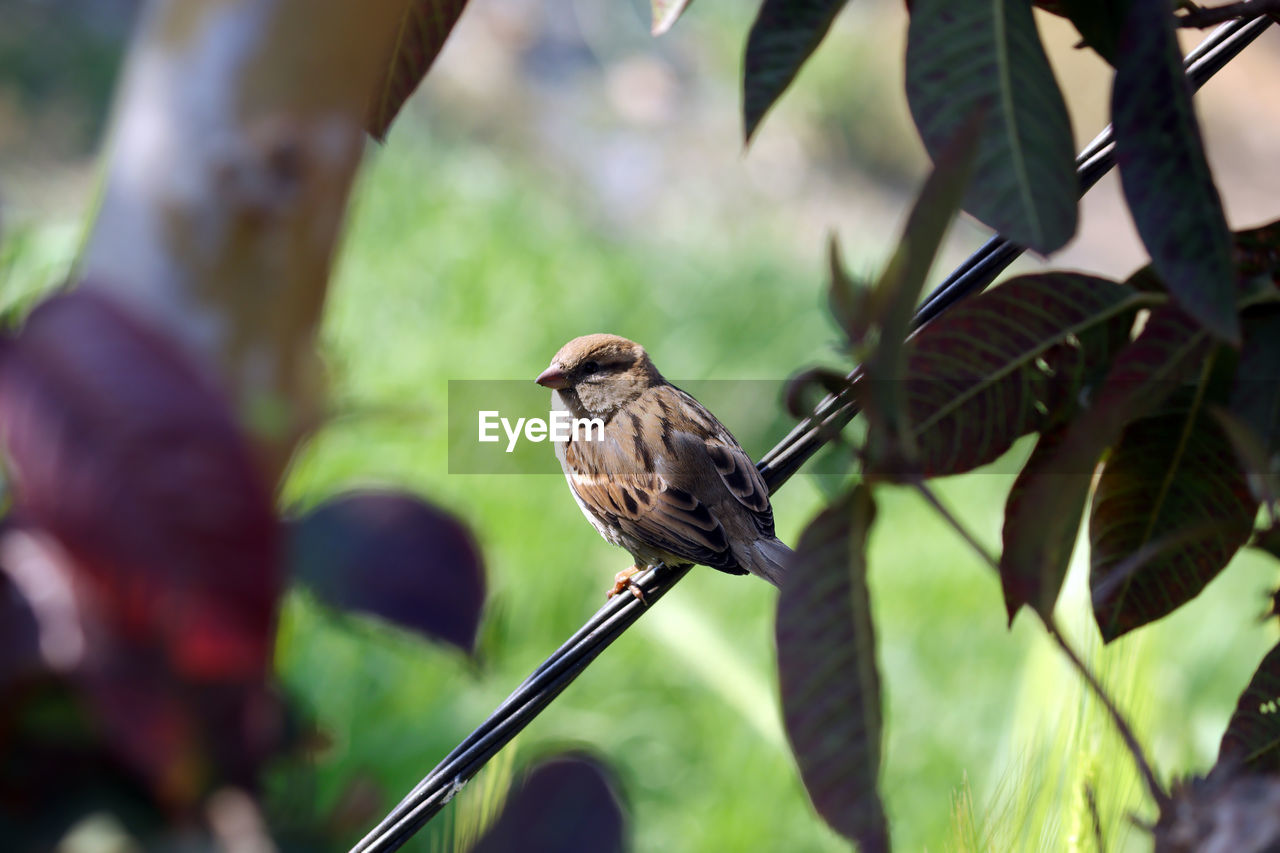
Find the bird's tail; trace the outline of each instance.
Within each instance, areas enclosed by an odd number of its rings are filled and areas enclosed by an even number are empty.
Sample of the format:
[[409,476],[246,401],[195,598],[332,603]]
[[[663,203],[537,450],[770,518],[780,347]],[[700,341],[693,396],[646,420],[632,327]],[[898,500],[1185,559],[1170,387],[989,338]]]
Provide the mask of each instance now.
[[794,556],[793,551],[785,544],[776,538],[758,540],[752,543],[749,564],[744,561],[744,567],[754,574],[763,578],[776,586],[780,587],[784,576]]

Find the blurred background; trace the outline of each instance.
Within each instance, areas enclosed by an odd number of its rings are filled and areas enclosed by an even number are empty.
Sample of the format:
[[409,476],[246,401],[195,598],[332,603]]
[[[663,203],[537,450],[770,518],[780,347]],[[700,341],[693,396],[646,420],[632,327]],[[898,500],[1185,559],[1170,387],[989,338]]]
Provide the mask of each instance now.
[[[881,266],[927,164],[901,93],[906,14],[895,0],[856,0],[745,151],[739,115],[741,53],[755,10],[744,4],[698,0],[667,37],[649,37],[647,5],[566,0],[472,0],[442,55],[382,146],[371,145],[351,206],[320,342],[330,373],[329,419],[299,453],[279,498],[285,508],[308,507],[347,487],[376,484],[409,487],[469,522],[483,549],[491,587],[476,660],[293,594],[280,615],[279,678],[330,739],[309,766],[283,768],[271,778],[275,812],[304,826],[359,789],[379,808],[389,807],[599,606],[614,573],[629,563],[581,518],[560,475],[449,475],[447,461],[448,380],[533,378],[566,339],[605,330],[640,340],[673,380],[779,379],[814,363],[842,365],[836,329],[826,315],[824,241],[835,230],[853,271],[869,275]],[[1092,699],[1026,615],[1008,629],[998,581],[914,495],[885,488],[871,547],[871,579],[887,708],[883,790],[901,850],[1094,849],[1085,791],[1095,792],[1110,849],[1147,846],[1126,815],[1145,812],[1132,764]],[[811,811],[779,725],[772,631],[775,590],[754,580],[698,569],[578,680],[421,837],[413,850],[460,849],[509,776],[537,756],[567,746],[601,754],[616,770],[636,850],[845,850]],[[18,304],[65,279],[92,211],[113,86],[139,4],[136,0],[0,0],[0,308]],[[1243,555],[1188,608],[1103,650],[1089,614],[1080,552],[1059,613],[1130,717],[1162,776],[1208,768],[1238,694],[1277,633],[1261,621],[1276,569],[1259,556]],[[1249,227],[1275,218],[1280,189],[1280,37],[1272,31],[1206,88],[1197,103],[1232,226]],[[1144,256],[1111,177],[1085,200],[1081,235],[1048,264],[1124,277]],[[1039,16],[1081,145],[1103,127],[1110,73],[1063,21]],[[995,550],[1012,465],[940,482],[942,498]],[[791,542],[841,479],[802,474],[774,499],[780,536]],[[966,220],[956,225],[936,279],[988,235]],[[781,401],[761,397],[733,415],[775,423]]]

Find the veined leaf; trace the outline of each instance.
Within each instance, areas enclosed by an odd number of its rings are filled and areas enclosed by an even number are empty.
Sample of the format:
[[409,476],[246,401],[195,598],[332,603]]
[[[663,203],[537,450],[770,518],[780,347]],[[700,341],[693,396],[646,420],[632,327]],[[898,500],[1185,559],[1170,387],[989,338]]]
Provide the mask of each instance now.
[[1221,741],[1217,766],[1230,766],[1267,774],[1280,773],[1280,645],[1266,655],[1240,698]]
[[909,106],[926,148],[933,158],[967,118],[984,106],[987,111],[974,178],[965,199],[965,210],[1014,241],[1045,254],[1062,247],[1076,231],[1078,186],[1074,162],[1074,145],[1066,106],[1041,45],[1028,0],[918,0],[913,5],[908,35],[906,85]]
[[466,5],[466,0],[406,0],[406,4],[382,73],[375,88],[366,120],[366,130],[377,140],[382,141],[399,111],[426,75]]
[[1207,163],[1173,29],[1168,0],[1131,0],[1121,35],[1111,105],[1117,161],[1124,193],[1136,226],[1157,272],[1184,311],[1222,340],[1238,344],[1241,336],[1236,304],[1238,288],[1233,267],[1231,241],[1222,206]]
[[[1232,446],[1217,420],[1209,412],[1212,358],[1205,362],[1200,381],[1193,388],[1179,389],[1159,411],[1129,424],[1108,458],[1096,488],[1090,521],[1091,583],[1095,616],[1105,642],[1168,614],[1198,594],[1249,538],[1258,506]],[[1117,572],[1118,565],[1151,543],[1208,522],[1198,534],[1127,572]]]
[[870,490],[862,484],[823,511],[803,533],[779,597],[776,632],[780,686],[785,727],[805,786],[817,812],[838,832],[856,843],[864,853],[889,849],[888,825],[877,787],[882,750],[882,701],[875,655],[875,637],[866,578],[865,542],[876,512]]
[[748,37],[744,61],[743,104],[744,138],[748,145],[765,114],[791,83],[804,63],[822,41],[846,0],[764,0]]
[[[1015,597],[1006,601],[1011,611],[1024,602],[1039,609],[1051,608],[1058,591],[1052,585],[1065,576],[1084,501],[1079,486],[1088,482],[1101,454],[1118,439],[1126,424],[1159,406],[1179,383],[1198,374],[1211,348],[1210,335],[1178,310],[1167,306],[1153,312],[1139,336],[1117,355],[1093,402],[1049,441],[1024,469],[1010,498],[1013,514],[1006,514],[1004,537],[1006,548],[1001,561],[1002,578],[1014,578]],[[1018,587],[1030,578],[1030,585]]]
[[1153,299],[1109,280],[1076,273],[1046,273],[1017,277],[961,303],[920,330],[907,346],[906,386],[909,420],[916,439],[922,472],[929,476],[959,473],[993,461],[1023,435],[1048,428],[1076,407],[1078,394],[1092,379],[1100,379],[1115,353],[1128,343],[1128,333],[1136,310]]

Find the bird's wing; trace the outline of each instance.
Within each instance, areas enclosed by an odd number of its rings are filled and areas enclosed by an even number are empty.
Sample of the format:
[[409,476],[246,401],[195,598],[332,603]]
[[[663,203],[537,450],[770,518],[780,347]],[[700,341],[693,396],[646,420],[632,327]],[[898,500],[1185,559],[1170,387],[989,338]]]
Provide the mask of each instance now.
[[675,386],[667,385],[667,389],[681,401],[680,411],[689,415],[684,428],[704,441],[707,454],[725,487],[741,506],[748,511],[757,531],[765,538],[772,538],[776,533],[766,484],[755,465],[727,428],[693,397]]
[[737,573],[746,573],[739,569],[723,527],[706,505],[688,491],[672,485],[657,473],[647,473],[620,475],[594,474],[570,467],[568,471],[570,485],[585,507],[603,521],[616,527],[629,537],[640,541],[656,550],[678,557],[682,560]]

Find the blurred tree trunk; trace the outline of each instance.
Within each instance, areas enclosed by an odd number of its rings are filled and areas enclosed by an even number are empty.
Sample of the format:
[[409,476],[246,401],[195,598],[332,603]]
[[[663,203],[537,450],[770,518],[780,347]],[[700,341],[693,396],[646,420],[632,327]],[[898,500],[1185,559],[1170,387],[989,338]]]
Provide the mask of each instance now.
[[372,91],[391,54],[406,0],[152,0],[142,15],[120,87],[107,151],[104,196],[80,269],[86,286],[109,292],[173,338],[221,383],[253,438],[265,477],[275,483],[299,438],[315,421],[319,411],[319,367],[313,340],[351,183],[364,145],[364,121]]

